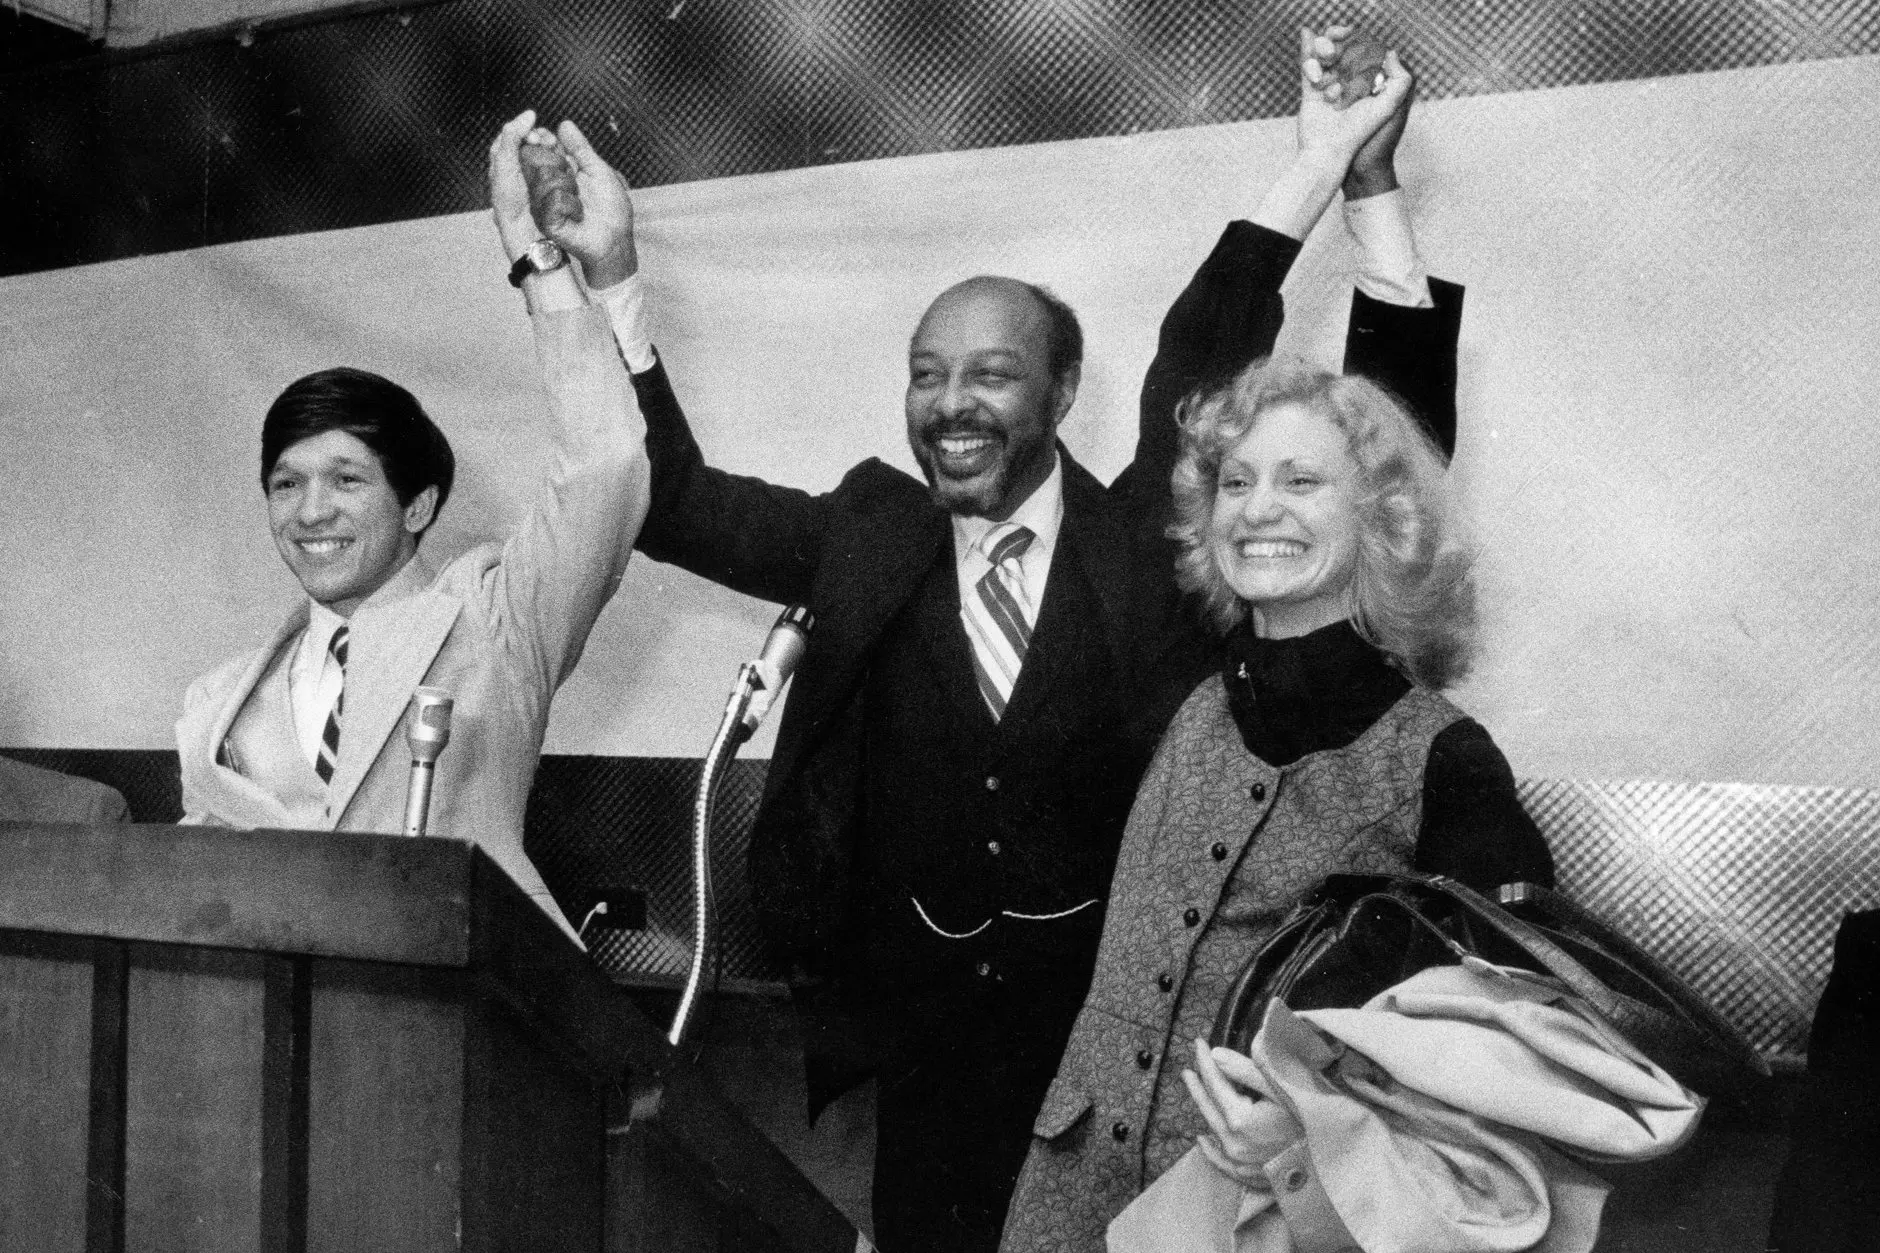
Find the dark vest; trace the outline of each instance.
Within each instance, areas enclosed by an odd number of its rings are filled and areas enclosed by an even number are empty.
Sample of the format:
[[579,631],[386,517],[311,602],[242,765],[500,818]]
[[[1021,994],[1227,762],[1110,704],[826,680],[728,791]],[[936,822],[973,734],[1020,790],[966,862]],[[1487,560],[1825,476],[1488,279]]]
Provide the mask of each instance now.
[[1062,1009],[1040,1013],[1068,1024],[1083,996],[1098,941],[1110,872],[1133,790],[1144,763],[1120,735],[1119,686],[1093,589],[1073,547],[1062,543],[1056,552],[1032,643],[1004,718],[995,724],[978,691],[960,609],[952,546],[947,544],[915,595],[885,630],[863,687],[862,803],[858,819],[855,989],[875,1005],[922,1006],[951,1014],[1000,998],[1043,996]]

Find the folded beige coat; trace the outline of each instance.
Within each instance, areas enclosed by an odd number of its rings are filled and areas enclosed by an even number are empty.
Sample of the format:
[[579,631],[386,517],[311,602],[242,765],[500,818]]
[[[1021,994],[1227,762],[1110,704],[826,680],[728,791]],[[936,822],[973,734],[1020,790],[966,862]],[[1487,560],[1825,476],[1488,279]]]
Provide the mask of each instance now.
[[1428,968],[1358,1008],[1293,1012],[1275,1001],[1249,1049],[1267,1099],[1257,1107],[1274,1154],[1264,1165],[1265,1186],[1249,1187],[1217,1170],[1193,1149],[1110,1224],[1111,1253],[1501,1253],[1587,1253],[1594,1243],[1608,1185],[1565,1155],[1608,1161],[1641,1161],[1673,1151],[1693,1135],[1704,1104],[1553,980],[1469,959],[1465,965]]

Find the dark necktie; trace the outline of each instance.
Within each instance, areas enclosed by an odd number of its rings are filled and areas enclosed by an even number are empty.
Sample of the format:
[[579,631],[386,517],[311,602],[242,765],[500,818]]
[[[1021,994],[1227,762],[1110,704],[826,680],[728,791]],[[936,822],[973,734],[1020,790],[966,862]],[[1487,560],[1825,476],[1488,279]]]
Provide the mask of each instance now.
[[315,768],[323,783],[330,783],[336,767],[343,716],[344,692],[344,677],[348,651],[349,627],[343,624],[334,632],[328,650],[340,667],[342,678],[341,689],[324,725]]

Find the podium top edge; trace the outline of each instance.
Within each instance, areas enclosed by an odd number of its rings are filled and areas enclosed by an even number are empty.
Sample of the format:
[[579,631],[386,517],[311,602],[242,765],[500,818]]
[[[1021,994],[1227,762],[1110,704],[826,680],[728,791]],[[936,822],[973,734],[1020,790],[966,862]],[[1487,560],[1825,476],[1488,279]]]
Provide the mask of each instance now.
[[432,966],[464,966],[470,962],[480,853],[471,843],[457,839],[147,824],[63,825],[0,821],[0,931],[21,931]]

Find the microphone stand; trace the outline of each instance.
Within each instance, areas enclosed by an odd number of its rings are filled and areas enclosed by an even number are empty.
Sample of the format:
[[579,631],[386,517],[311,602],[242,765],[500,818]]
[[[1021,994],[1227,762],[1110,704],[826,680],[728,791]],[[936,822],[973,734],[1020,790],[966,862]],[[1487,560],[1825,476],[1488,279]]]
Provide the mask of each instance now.
[[762,680],[755,661],[741,664],[725,712],[704,760],[694,806],[692,851],[693,856],[695,911],[694,941],[689,975],[668,1033],[668,1043],[676,1048],[682,1041],[696,1005],[715,921],[711,871],[710,833],[718,783],[738,747],[751,737],[752,729],[745,724],[745,716]]
[[815,618],[805,606],[787,606],[773,626],[759,659],[740,665],[723,717],[703,763],[694,810],[693,845],[695,924],[691,968],[668,1034],[669,1045],[680,1046],[694,1013],[715,926],[711,870],[711,823],[718,785],[737,748],[748,740],[788,681],[804,651]]

